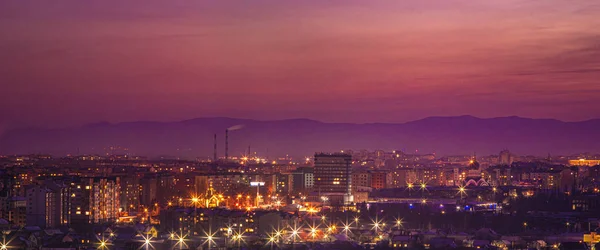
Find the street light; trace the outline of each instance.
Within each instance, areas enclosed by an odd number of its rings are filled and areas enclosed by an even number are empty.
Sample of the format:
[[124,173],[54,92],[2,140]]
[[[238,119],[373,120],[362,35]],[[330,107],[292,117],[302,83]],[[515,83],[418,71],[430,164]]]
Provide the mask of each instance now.
[[381,229],[382,221],[383,220],[378,220],[377,215],[375,219],[376,220],[372,220],[373,225],[372,230],[376,231],[374,232],[376,233]]
[[313,239],[314,240],[317,235],[318,231],[318,227],[314,226],[314,223],[313,226],[309,226],[310,232],[310,234]]
[[[98,245],[97,249],[104,250],[104,249],[108,249],[109,241],[110,240],[105,238],[105,233],[101,234],[101,237],[97,235],[96,236],[96,237],[98,241]],[[4,248],[0,247],[0,250],[3,250],[7,248]],[[115,235],[113,233],[109,233],[113,236]]]
[[270,248],[273,249],[273,246],[276,242],[275,243],[276,239],[276,238],[272,236],[270,236],[268,240],[269,245],[270,243]]
[[298,227],[295,221],[294,223],[294,227],[291,228],[291,233],[290,237],[292,241],[292,245],[294,245],[297,237],[299,237],[299,232],[301,229],[301,227]]
[[194,206],[194,231],[196,230],[197,220],[197,205],[199,202],[199,198],[197,197],[192,197],[191,200]]
[[209,232],[205,232],[205,235],[206,239],[203,244],[209,243],[208,244],[208,249],[210,250],[212,246],[212,244],[215,244],[216,246],[216,242],[214,240],[215,237],[213,236],[216,234],[211,232],[213,231],[209,230]]
[[234,241],[238,242],[237,243],[237,247],[240,248],[241,241],[243,241],[243,236],[244,232],[239,229],[238,228],[238,232],[234,235],[233,236]]
[[150,248],[153,248],[151,244],[151,242],[152,236],[151,236],[147,234],[145,235],[147,236],[142,236],[143,240],[143,245],[142,247],[147,250]]
[[12,239],[7,242],[6,240],[6,236],[7,232],[4,232],[3,235],[2,242],[0,242],[0,250],[8,250],[6,249],[11,248],[9,245],[12,240]]
[[411,195],[411,190],[413,189],[414,185],[413,183],[407,183],[407,188],[409,192],[409,198]]
[[172,237],[172,240],[176,240],[176,244],[179,248],[181,250],[185,244],[186,248],[187,248],[187,244],[185,243],[185,239],[187,235],[184,235],[183,232],[182,233],[180,229],[180,233],[178,234],[171,234],[175,237]]
[[396,225],[399,230],[400,228],[401,227],[403,222],[401,218],[397,218],[396,221]]
[[464,194],[465,196],[466,192],[465,186],[460,186],[458,192],[460,195],[462,200],[463,196]]
[[[105,241],[100,241],[98,249],[107,249],[107,242]],[[7,249],[3,244],[1,248],[0,246],[0,249],[5,250]]]
[[342,223],[343,229],[344,234],[345,232],[346,237],[348,237],[348,232],[350,231],[351,227],[350,228],[351,224],[350,222],[349,224],[347,220],[346,223]]

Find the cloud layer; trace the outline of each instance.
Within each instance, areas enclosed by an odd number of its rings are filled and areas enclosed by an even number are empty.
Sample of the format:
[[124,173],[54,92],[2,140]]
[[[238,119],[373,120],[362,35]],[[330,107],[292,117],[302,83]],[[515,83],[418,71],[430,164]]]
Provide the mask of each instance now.
[[341,1],[83,1],[68,0],[60,2],[7,0],[0,3],[0,81],[6,91],[0,92],[0,115],[13,126],[60,126],[99,121],[174,120],[203,116],[230,116],[260,119],[304,117],[329,121],[360,122],[400,122],[428,116],[470,114],[485,117],[516,115],[530,117],[550,117],[565,120],[579,120],[600,117],[600,106],[596,102],[600,88],[600,4],[592,0],[561,1],[503,0],[473,1],[469,0]]

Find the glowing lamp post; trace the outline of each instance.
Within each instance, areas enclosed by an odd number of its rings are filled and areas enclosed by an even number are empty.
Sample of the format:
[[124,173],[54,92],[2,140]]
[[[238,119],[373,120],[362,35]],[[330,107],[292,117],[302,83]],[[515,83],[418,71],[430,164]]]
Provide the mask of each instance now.
[[350,227],[351,223],[347,223],[349,222],[347,220],[346,223],[342,225],[343,227],[343,232],[345,233],[346,239],[348,236],[348,232],[350,231]]
[[178,243],[177,243],[179,247],[180,250],[182,249],[182,245],[184,244],[184,239],[183,238],[179,238]]
[[215,236],[214,238],[215,233],[212,233],[209,229],[209,232],[205,232],[206,241],[202,244],[208,244],[208,248],[209,250],[211,249],[213,244],[217,245],[216,244],[215,240],[214,242]]
[[233,236],[234,241],[237,242],[237,248],[240,248],[241,246],[241,242],[243,239],[243,233],[240,229],[238,232],[238,233]]
[[460,186],[458,191],[461,197],[461,199],[463,199],[463,195],[466,194],[466,190],[464,186]]
[[378,220],[378,217],[376,216],[375,220],[372,220],[373,225],[372,230],[374,230],[376,234],[377,234],[380,229],[383,229],[381,228],[383,224],[382,225],[382,220]]
[[269,242],[271,250],[273,249],[273,246],[275,242],[275,237],[271,236],[269,239]]
[[187,244],[185,242],[186,239],[185,239],[187,235],[184,235],[180,230],[180,233],[178,234],[171,233],[171,240],[173,240],[175,241],[175,245],[181,250],[185,244],[186,248],[187,248]]
[[191,200],[194,207],[194,230],[196,230],[197,222],[197,205],[199,202],[200,201],[198,197],[192,197]]
[[396,224],[398,231],[402,225],[403,222],[401,218],[397,218],[396,220]]

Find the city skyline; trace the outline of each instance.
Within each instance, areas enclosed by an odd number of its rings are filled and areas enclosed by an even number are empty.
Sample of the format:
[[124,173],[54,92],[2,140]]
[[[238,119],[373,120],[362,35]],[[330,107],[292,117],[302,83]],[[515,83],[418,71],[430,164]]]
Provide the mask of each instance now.
[[600,2],[596,0],[374,0],[306,0],[300,1],[254,0],[250,1],[128,0],[80,1],[0,0],[0,189],[0,250],[15,249],[64,250],[175,249],[271,250],[334,249],[362,250],[481,249],[515,250],[522,249],[600,249],[600,104]]
[[405,152],[435,153],[441,155],[472,154],[476,151],[479,155],[494,154],[504,149],[509,149],[519,154],[543,156],[551,155],[567,155],[600,151],[600,145],[597,139],[600,135],[597,129],[600,124],[600,119],[578,122],[563,122],[555,120],[510,117],[483,119],[470,116],[458,117],[432,117],[403,124],[378,123],[360,124],[338,123],[325,123],[308,119],[260,121],[256,120],[225,118],[201,118],[175,122],[138,122],[113,124],[107,123],[97,123],[79,127],[60,129],[21,129],[11,130],[0,137],[0,154],[48,153],[53,155],[106,153],[103,149],[112,147],[129,148],[128,154],[154,157],[167,155],[190,159],[198,157],[212,157],[214,153],[214,138],[217,143],[217,153],[224,156],[225,140],[225,130],[230,129],[229,137],[229,151],[231,156],[240,156],[251,150],[265,156],[274,157],[282,157],[288,155],[295,157],[304,157],[315,152],[334,152],[351,149],[386,150],[401,150]]
[[0,74],[4,89],[0,95],[0,127],[62,127],[105,121],[114,123],[140,120],[171,121],[200,117],[225,116],[263,120],[305,118],[331,122],[405,122],[431,116],[473,115],[480,117],[516,116],[577,121],[600,117],[600,106],[593,105],[600,88],[597,82],[600,72],[597,47],[600,6],[592,1],[495,1],[477,2],[464,0],[427,2],[412,0],[371,2],[351,1],[337,2],[305,1],[301,3],[273,1],[186,2],[170,3],[158,1],[107,2],[97,3],[66,1],[61,3],[4,1],[0,4],[0,53]]

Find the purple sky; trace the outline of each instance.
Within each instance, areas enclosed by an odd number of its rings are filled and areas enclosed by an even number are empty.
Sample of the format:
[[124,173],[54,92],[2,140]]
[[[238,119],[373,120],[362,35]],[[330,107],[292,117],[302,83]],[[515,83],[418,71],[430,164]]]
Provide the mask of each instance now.
[[600,118],[600,2],[596,0],[484,0],[405,0],[375,1],[353,0],[333,1],[315,0],[293,1],[206,1],[122,0],[84,1],[78,0],[44,1],[2,0],[0,6],[0,127],[31,126],[56,127],[103,121],[116,122],[142,120],[172,121],[207,116],[224,116],[259,119],[309,118],[332,122],[401,122],[432,116],[471,115],[489,117],[516,115],[537,118],[555,118],[568,121]]

